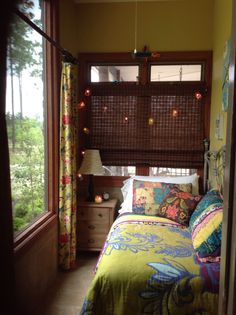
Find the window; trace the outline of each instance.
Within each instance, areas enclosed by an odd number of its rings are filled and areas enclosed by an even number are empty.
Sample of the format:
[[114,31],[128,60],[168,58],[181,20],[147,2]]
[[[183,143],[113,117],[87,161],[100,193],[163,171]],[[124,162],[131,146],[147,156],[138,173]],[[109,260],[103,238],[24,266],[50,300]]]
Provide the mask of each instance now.
[[136,171],[136,167],[132,166],[104,166],[103,164],[103,167],[105,171],[105,176],[130,176],[135,175]]
[[[149,174],[148,169],[152,172],[166,172],[170,174],[186,174],[203,167],[204,144],[203,140],[209,137],[209,108],[210,100],[209,91],[211,76],[211,52],[191,52],[187,54],[179,52],[162,53],[160,58],[133,58],[128,54],[120,54],[120,66],[119,66],[117,54],[84,54],[81,59],[84,69],[96,70],[98,74],[101,69],[108,69],[113,64],[116,70],[124,64],[138,67],[138,81],[131,81],[115,80],[114,75],[111,81],[107,79],[94,81],[88,76],[81,86],[80,95],[86,105],[84,109],[84,120],[80,122],[86,125],[88,132],[80,135],[83,142],[82,148],[99,148],[104,165],[119,169],[126,169],[128,173],[128,167],[136,167],[135,173]],[[82,73],[79,73],[83,79],[87,76]],[[88,95],[84,94],[86,90],[90,91]],[[113,57],[115,62],[111,63]]]
[[100,66],[96,65],[98,66],[91,66],[91,82],[134,82],[138,80],[139,72],[139,68],[138,66],[111,65],[106,65]]
[[[13,210],[13,219],[15,236],[19,241],[22,231],[25,236],[29,233],[33,223],[35,230],[37,223],[44,222],[53,212],[53,205],[57,203],[50,193],[54,189],[54,184],[56,181],[56,167],[49,162],[52,158],[55,162],[56,156],[56,142],[52,143],[52,137],[56,137],[54,130],[56,122],[52,120],[52,113],[55,109],[52,108],[52,98],[56,102],[56,92],[52,95],[52,86],[47,83],[52,82],[56,83],[55,71],[53,67],[53,62],[47,62],[52,52],[52,47],[45,43],[42,37],[36,32],[25,22],[16,16],[12,27],[12,31],[8,42],[6,110],[10,159],[10,164]],[[24,0],[19,6],[19,10],[45,31],[47,30],[45,16],[51,17],[51,22],[55,23],[51,11],[52,7],[49,1],[38,0],[30,1]],[[53,27],[50,32],[54,32]]]
[[150,167],[149,170],[149,175],[152,176],[188,176],[197,172],[197,170],[195,169],[189,169],[177,168],[173,168],[155,167]]
[[190,64],[188,65],[151,65],[151,79],[149,79],[153,82],[158,81],[174,82],[175,81],[201,81],[202,75],[202,69],[201,65],[198,65]]

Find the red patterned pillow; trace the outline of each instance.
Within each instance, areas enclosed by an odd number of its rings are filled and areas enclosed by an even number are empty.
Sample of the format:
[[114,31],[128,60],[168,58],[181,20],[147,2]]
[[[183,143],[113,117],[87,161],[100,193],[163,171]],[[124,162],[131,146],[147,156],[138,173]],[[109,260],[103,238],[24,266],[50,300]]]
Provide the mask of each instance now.
[[157,216],[159,216],[167,218],[183,225],[188,226],[190,217],[196,206],[201,199],[203,197],[199,195],[193,195],[190,193],[181,191],[181,190],[177,188],[173,188],[170,192],[165,198],[161,204],[158,210]]

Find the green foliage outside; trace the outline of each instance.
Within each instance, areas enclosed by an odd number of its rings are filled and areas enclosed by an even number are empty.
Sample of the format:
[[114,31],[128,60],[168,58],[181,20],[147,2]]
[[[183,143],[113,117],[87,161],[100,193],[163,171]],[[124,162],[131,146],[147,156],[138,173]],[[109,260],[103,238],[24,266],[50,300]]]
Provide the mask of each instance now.
[[[35,106],[34,100],[28,104],[24,104],[25,98],[24,93],[27,89],[27,82],[24,81],[24,73],[28,73],[28,79],[34,82],[43,81],[43,45],[42,40],[36,39],[32,30],[26,23],[16,16],[11,26],[11,34],[8,40],[8,75],[10,79],[9,89],[11,97],[8,106],[8,112],[6,116],[8,132],[9,151],[10,157],[11,185],[13,206],[13,215],[14,231],[17,232],[22,230],[46,210],[45,193],[45,164],[44,123],[42,119],[33,118],[27,117],[27,106]],[[40,0],[21,0],[19,3],[19,9],[23,13],[40,27],[42,27],[42,19],[36,19],[34,14],[35,10],[39,10],[40,14],[42,9]],[[41,112],[43,111],[44,105],[42,100]],[[34,87],[38,88],[36,82]],[[41,94],[44,95],[43,89]]]
[[45,211],[44,198],[44,144],[43,123],[34,118],[21,118],[20,114],[14,117],[15,131],[15,147],[13,150],[12,127],[12,115],[8,114],[6,115],[7,120],[9,144],[10,156],[10,164],[11,176],[13,209],[14,229],[15,232],[21,230],[34,220],[37,217]]

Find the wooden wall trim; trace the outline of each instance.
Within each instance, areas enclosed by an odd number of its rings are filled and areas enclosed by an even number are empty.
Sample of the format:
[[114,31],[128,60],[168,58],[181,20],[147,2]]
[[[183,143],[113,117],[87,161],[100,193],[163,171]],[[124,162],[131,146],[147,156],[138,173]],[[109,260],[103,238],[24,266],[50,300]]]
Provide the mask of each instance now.
[[[15,258],[16,259],[20,257],[28,251],[35,243],[35,242],[43,236],[43,234],[54,226],[58,224],[57,219],[58,218],[56,214],[50,215],[52,214],[47,214],[47,216],[45,216],[40,220],[37,221],[37,227],[36,225],[32,225],[30,231],[30,233],[27,233],[27,231],[21,233],[21,237],[17,239],[17,237],[16,236],[15,246],[14,250]],[[32,227],[34,227],[33,231]]]

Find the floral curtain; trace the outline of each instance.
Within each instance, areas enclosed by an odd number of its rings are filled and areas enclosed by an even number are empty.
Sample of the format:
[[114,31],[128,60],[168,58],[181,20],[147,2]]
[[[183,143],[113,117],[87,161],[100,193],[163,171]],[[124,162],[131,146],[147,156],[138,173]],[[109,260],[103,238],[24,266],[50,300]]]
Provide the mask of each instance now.
[[71,269],[75,265],[76,255],[76,211],[77,207],[76,198],[76,138],[77,134],[76,129],[77,124],[76,119],[76,76],[77,66],[68,62],[63,62],[62,67],[61,84],[60,117],[60,174],[59,197],[59,266],[65,270]]

